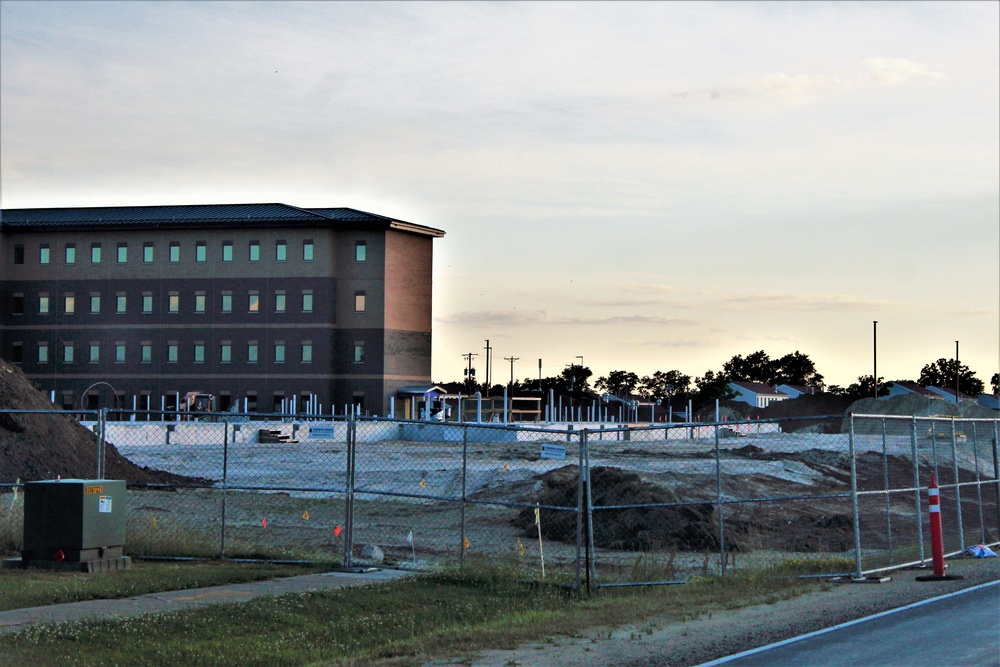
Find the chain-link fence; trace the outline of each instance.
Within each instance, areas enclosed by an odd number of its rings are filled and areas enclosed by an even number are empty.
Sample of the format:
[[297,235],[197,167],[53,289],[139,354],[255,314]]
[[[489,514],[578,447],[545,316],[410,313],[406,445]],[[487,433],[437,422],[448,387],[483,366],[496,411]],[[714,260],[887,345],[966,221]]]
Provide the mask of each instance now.
[[[946,553],[959,553],[972,544],[995,544],[1000,538],[1000,461],[997,454],[998,420],[946,419],[860,415],[760,421],[633,426],[556,424],[546,427],[359,418],[311,420],[279,415],[192,415],[190,421],[173,421],[173,415],[103,411],[82,416],[98,437],[78,459],[95,461],[95,477],[120,467],[119,454],[142,470],[142,483],[129,483],[126,551],[137,556],[190,556],[339,561],[348,566],[383,564],[422,569],[481,561],[508,566],[520,576],[588,587],[683,582],[693,576],[767,567],[791,560],[816,575],[845,574],[857,576],[930,560],[926,489],[933,475],[940,487]],[[0,476],[5,544],[19,544],[17,481]]]

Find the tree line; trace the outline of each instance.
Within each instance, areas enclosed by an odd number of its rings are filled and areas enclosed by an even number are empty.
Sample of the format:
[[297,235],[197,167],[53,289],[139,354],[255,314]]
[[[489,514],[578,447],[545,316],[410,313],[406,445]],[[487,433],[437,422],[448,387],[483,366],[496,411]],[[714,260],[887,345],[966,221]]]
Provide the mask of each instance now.
[[[873,375],[863,375],[846,387],[826,384],[809,355],[796,351],[774,359],[761,349],[745,356],[736,355],[724,363],[720,371],[709,370],[694,378],[678,370],[660,371],[642,376],[630,371],[614,370],[593,380],[592,369],[582,365],[569,365],[558,375],[540,378],[529,378],[507,385],[515,396],[547,394],[551,391],[577,400],[594,399],[605,393],[624,399],[634,398],[664,404],[686,405],[690,400],[696,409],[715,401],[734,398],[736,394],[728,385],[733,381],[750,381],[774,387],[784,384],[802,386],[854,400],[873,396],[877,387]],[[916,383],[924,387],[931,386],[954,388],[957,382],[961,392],[975,397],[984,392],[985,385],[968,366],[954,359],[941,358],[923,366]],[[500,394],[505,385],[499,384],[489,387],[466,378],[463,382],[471,393]],[[888,382],[882,377],[878,377],[878,396],[889,394]],[[1000,393],[1000,373],[991,377],[991,387],[994,394]]]

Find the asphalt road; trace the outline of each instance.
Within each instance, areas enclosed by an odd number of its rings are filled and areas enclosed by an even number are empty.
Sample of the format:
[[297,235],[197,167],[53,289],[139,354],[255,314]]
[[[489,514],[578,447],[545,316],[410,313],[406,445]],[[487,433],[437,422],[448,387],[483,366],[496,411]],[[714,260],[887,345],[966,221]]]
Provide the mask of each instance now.
[[832,628],[707,663],[701,667],[720,665],[728,667],[898,667],[924,666],[931,667],[1000,667],[1000,580],[986,584],[847,623]]

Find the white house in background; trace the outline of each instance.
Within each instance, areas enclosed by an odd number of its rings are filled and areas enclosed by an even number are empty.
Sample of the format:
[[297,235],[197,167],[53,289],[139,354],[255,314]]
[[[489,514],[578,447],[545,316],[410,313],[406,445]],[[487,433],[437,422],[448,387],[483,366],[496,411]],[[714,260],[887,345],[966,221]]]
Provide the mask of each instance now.
[[[948,402],[956,402],[955,397],[955,389],[951,388],[944,388],[932,386],[925,388],[931,392],[942,398]],[[974,400],[974,397],[971,396],[964,393],[960,393],[960,400],[965,401]]]
[[983,393],[978,397],[977,402],[980,406],[990,409],[1000,411],[1000,396],[987,394]]
[[803,385],[781,384],[776,387],[776,390],[781,393],[786,394],[789,398],[794,399],[804,395],[815,395],[823,392],[815,388]]
[[789,395],[778,391],[774,388],[762,383],[743,381],[734,381],[729,383],[729,387],[738,394],[733,400],[743,402],[755,407],[764,408],[774,402],[785,400],[789,399]]
[[915,394],[933,399],[942,399],[941,395],[928,390],[928,388],[923,387],[916,383],[911,381],[896,381],[885,384],[889,390],[888,396],[879,396],[879,400],[896,396]]

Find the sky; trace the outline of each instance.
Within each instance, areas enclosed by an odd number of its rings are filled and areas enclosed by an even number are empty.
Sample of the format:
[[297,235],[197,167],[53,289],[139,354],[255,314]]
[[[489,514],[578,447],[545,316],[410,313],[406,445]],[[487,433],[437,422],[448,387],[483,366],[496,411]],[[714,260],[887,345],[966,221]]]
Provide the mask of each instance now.
[[829,384],[848,385],[874,368],[887,380],[917,378],[923,365],[956,354],[986,383],[1000,368],[1000,7],[998,2],[578,2],[42,2],[0,0],[0,205],[4,208],[267,202],[307,207],[351,207],[445,230],[435,245],[432,380],[460,380],[470,351],[483,380],[486,340],[492,348],[494,381],[521,378],[555,375],[581,361],[598,377],[616,369],[644,375],[675,369],[694,376],[759,349],[776,358],[797,350],[810,356]]

